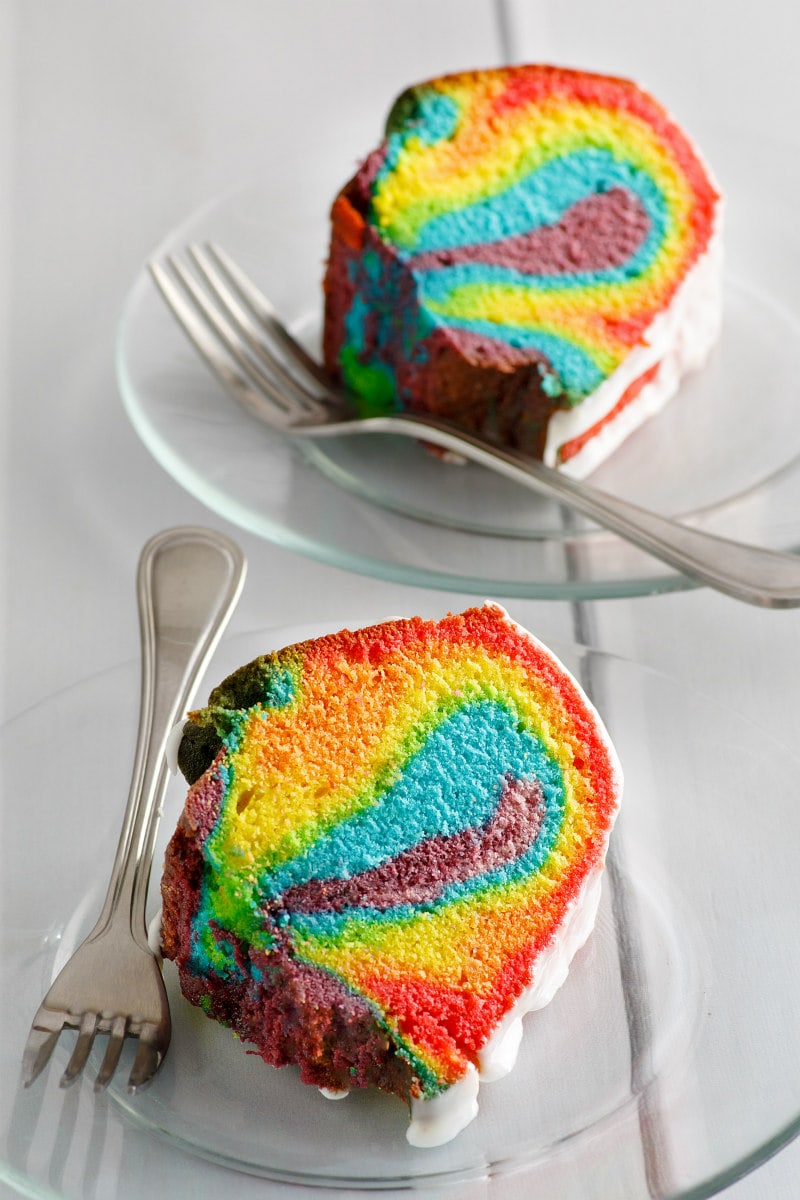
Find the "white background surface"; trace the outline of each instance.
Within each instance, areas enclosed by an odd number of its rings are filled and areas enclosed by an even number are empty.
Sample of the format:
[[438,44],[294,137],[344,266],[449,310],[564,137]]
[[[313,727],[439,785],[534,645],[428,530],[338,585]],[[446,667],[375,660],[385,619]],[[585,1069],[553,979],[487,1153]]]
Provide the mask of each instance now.
[[[154,463],[129,427],[118,397],[114,372],[115,327],[127,290],[149,251],[196,206],[266,167],[296,176],[298,188],[319,188],[321,210],[380,132],[381,118],[396,93],[411,81],[455,69],[501,62],[510,37],[516,59],[557,61],[632,75],[644,81],[691,128],[717,170],[729,198],[728,257],[732,267],[800,313],[800,247],[794,215],[799,154],[796,58],[800,37],[800,8],[788,2],[649,5],[620,0],[601,6],[480,0],[338,0],[149,0],[113,5],[96,0],[0,2],[0,347],[4,501],[2,513],[3,715],[7,718],[77,680],[139,653],[133,582],[140,545],[158,529],[183,522],[226,526],[183,493]],[[800,612],[762,613],[704,591],[584,606],[580,619],[594,644],[660,668],[745,713],[796,744]],[[385,584],[318,565],[229,529],[245,549],[251,570],[231,631],[461,606],[472,599]],[[730,1200],[795,1200],[800,1193],[800,1147],[796,1143],[726,1193]],[[511,613],[546,641],[573,637],[575,614],[566,603],[514,601]],[[111,1155],[93,1184],[92,1196],[115,1195]],[[524,1180],[485,1188],[487,1197],[526,1196]],[[303,157],[303,142],[323,125],[325,156]],[[158,1177],[178,1197],[189,1193],[166,1162]],[[224,1193],[231,1178],[218,1172]],[[267,1183],[258,1194],[279,1194]]]

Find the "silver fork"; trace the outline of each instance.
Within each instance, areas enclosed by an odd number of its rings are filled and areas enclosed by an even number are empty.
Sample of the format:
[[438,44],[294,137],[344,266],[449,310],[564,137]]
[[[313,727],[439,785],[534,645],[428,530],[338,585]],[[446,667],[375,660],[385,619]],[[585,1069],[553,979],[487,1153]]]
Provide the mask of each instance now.
[[564,503],[695,580],[744,601],[764,607],[800,606],[800,557],[715,536],[654,513],[557,472],[515,450],[495,445],[432,415],[411,413],[363,418],[356,416],[351,399],[327,379],[323,369],[289,333],[271,304],[235,262],[216,245],[189,245],[186,264],[173,255],[148,265],[154,281],[186,334],[228,391],[254,418],[286,435],[313,438],[369,433],[398,434],[434,443],[513,480],[527,488]]
[[115,1073],[126,1036],[140,1039],[127,1085],[130,1092],[146,1086],[157,1072],[169,1046],[171,1031],[169,1004],[157,958],[148,945],[145,906],[156,832],[168,779],[165,749],[167,734],[186,709],[196,685],[234,609],[244,581],[245,560],[234,542],[211,530],[188,527],[164,531],[151,539],[143,549],[138,568],[137,585],[142,652],[141,704],[138,736],[130,791],[106,899],[94,929],[63,967],[36,1013],[23,1055],[22,1080],[27,1087],[43,1071],[64,1028],[78,1028],[78,1037],[60,1083],[70,1085],[83,1071],[97,1033],[107,1033],[109,1037],[94,1089],[102,1091]]

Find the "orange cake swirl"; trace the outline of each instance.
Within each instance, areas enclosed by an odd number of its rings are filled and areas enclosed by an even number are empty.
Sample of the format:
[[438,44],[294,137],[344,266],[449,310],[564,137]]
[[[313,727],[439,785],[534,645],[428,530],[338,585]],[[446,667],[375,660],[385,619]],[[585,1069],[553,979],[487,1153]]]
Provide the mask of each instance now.
[[[430,1145],[454,1134],[474,1113],[478,1074],[492,1074],[491,1050],[525,1010],[542,1005],[564,978],[571,957],[591,929],[607,843],[619,801],[622,777],[612,746],[592,706],[565,668],[498,606],[489,604],[435,622],[414,618],[326,636],[264,656],[228,678],[186,723],[178,759],[192,786],[167,854],[162,888],[164,953],[177,961],[184,995],[233,1028],[272,1064],[298,1063],[304,1081],[335,1092],[374,1084],[414,1102],[411,1141]],[[436,1099],[452,1091],[468,1099],[443,1130],[434,1119]]]
[[330,256],[326,276],[325,362],[330,373],[357,397],[365,414],[407,409],[432,412],[578,474],[586,473],[674,392],[682,375],[704,361],[720,325],[721,205],[718,191],[693,143],[659,103],[631,81],[563,68],[533,65],[447,75],[413,87],[397,100],[389,117],[385,137],[333,204]]

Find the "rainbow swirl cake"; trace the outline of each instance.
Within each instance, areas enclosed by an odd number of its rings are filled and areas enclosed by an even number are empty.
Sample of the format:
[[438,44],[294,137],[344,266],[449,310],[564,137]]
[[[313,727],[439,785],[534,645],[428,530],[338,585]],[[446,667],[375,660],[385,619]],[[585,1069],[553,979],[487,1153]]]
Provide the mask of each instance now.
[[444,76],[412,88],[399,97],[388,118],[385,138],[335,200],[325,291],[324,356],[328,372],[355,395],[363,415],[405,410],[433,413],[580,476],[592,469],[674,394],[684,373],[703,365],[719,331],[721,308],[721,198],[695,147],[661,105],[630,81],[548,66],[521,66]]
[[325,636],[263,656],[225,680],[185,724],[177,761],[192,786],[168,849],[162,886],[164,956],[176,960],[184,996],[249,1042],[272,1065],[298,1064],[302,1080],[331,1093],[374,1085],[411,1102],[410,1142],[432,1146],[453,1137],[476,1114],[478,1079],[498,1077],[512,1066],[524,1013],[549,1002],[594,923],[606,850],[621,791],[620,765],[599,718],[573,678],[548,650],[494,604],[435,621],[413,618]]

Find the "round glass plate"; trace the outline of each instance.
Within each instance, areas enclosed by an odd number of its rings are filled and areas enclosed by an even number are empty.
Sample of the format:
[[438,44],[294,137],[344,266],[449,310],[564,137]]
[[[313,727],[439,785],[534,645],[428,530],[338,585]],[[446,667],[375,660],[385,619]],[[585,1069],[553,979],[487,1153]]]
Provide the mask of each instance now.
[[[381,435],[290,442],[245,413],[210,373],[174,321],[144,270],[126,303],[118,339],[117,368],[122,397],[134,426],[158,462],[188,491],[221,516],[276,543],[333,564],[384,579],[474,593],[547,598],[593,598],[650,593],[690,586],[688,580],[608,533],[476,465],[443,463],[410,439]],[[705,370],[686,380],[680,394],[591,477],[598,486],[660,512],[687,517],[716,533],[788,550],[800,546],[800,327],[791,314],[743,281],[727,281],[724,332]],[[223,197],[193,216],[155,251],[158,257],[194,241],[215,240],[237,259],[312,351],[318,351],[327,231],[325,200],[291,192],[289,182],[276,182]]]
[[[107,880],[133,757],[139,666],[126,663],[54,696],[4,727],[0,738],[9,802],[4,832],[3,1008],[1,1178],[32,1197],[113,1195],[119,1200],[171,1192],[201,1200],[230,1192],[233,1170],[237,1197],[257,1196],[264,1181],[357,1191],[458,1186],[459,1197],[514,1186],[514,1193],[577,1200],[602,1195],[678,1200],[713,1195],[777,1150],[800,1129],[800,1027],[796,1019],[800,956],[796,927],[800,888],[793,846],[774,834],[794,820],[798,755],[741,717],[639,664],[568,644],[553,647],[591,690],[619,749],[627,780],[623,808],[614,836],[597,927],[550,1006],[528,1017],[520,1057],[512,1075],[481,1087],[479,1115],[463,1134],[437,1150],[414,1150],[404,1140],[408,1114],[398,1100],[368,1092],[333,1104],[300,1083],[293,1068],[273,1070],[178,995],[172,963],[164,964],[175,1025],[170,1053],[150,1089],[132,1098],[124,1089],[131,1052],[107,1094],[94,1096],[91,1082],[103,1047],[67,1094],[57,1087],[74,1035],[63,1035],[47,1073],[28,1090],[13,1087],[32,1015],[55,972],[94,921]],[[236,665],[267,649],[323,632],[320,626],[243,635],[222,644],[201,694]],[[157,861],[178,817],[185,789],[174,779],[167,797]],[[151,909],[158,908],[156,867]]]

